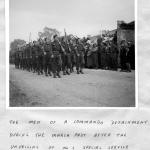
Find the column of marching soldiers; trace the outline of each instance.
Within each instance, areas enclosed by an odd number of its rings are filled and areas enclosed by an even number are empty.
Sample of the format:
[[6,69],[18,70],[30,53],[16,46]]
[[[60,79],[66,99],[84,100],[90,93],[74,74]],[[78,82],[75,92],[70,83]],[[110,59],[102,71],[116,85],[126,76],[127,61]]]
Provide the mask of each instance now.
[[37,73],[38,75],[43,74],[45,74],[45,76],[52,76],[52,74],[54,78],[58,77],[61,78],[60,71],[63,71],[63,75],[70,75],[73,71],[74,73],[74,66],[76,66],[77,74],[83,74],[84,60],[84,47],[80,39],[76,39],[75,44],[72,39],[68,40],[67,41],[64,37],[60,39],[57,35],[53,35],[53,42],[49,41],[47,38],[43,39],[39,39],[38,41],[34,41],[27,44],[18,51],[15,54],[15,64],[16,68],[17,68],[29,71],[33,71],[33,73]]
[[[70,38],[66,39],[65,37],[61,37],[61,38],[54,34],[53,38],[53,42],[52,42],[46,38],[31,42],[22,47],[17,51],[16,51],[14,59],[15,67],[19,69],[26,70],[31,72],[36,73],[39,75],[41,74],[45,74],[45,76],[53,76],[54,78],[58,77],[61,78],[61,73],[60,73],[62,70],[63,75],[69,75],[74,72],[75,72],[74,68],[76,68],[76,73],[79,74],[83,74],[83,68],[85,67],[85,63],[87,63],[87,58],[90,53],[96,54],[94,58],[96,68],[98,68],[98,54],[100,50],[101,69],[106,69],[117,70],[118,66],[118,50],[116,42],[114,39],[110,41],[102,41],[102,39],[101,38],[97,40],[97,44],[91,44],[88,39],[72,38]],[[126,56],[128,49],[124,41],[123,40],[122,44],[121,48],[122,48],[124,52],[124,56],[120,55],[121,61],[122,63],[121,66],[123,70],[126,66],[130,72],[130,67],[126,62]]]

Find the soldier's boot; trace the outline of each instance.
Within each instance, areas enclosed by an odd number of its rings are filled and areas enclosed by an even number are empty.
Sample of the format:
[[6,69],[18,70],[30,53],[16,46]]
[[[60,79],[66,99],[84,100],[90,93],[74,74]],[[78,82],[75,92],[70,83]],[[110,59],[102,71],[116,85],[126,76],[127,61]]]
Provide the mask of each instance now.
[[70,75],[70,73],[67,69],[66,74],[69,75]]
[[56,78],[56,73],[53,73],[53,78]]
[[78,75],[80,73],[78,69],[77,72]]
[[72,67],[72,72],[74,72],[74,67]]
[[74,72],[73,71],[73,67],[70,68],[70,73]]
[[48,75],[51,76],[52,76],[51,72],[49,70]]
[[45,76],[48,76],[47,72],[45,72]]
[[61,73],[57,72],[57,76],[60,78],[61,78],[60,74]]
[[66,75],[66,73],[67,72],[63,71],[63,75]]
[[84,74],[83,70],[81,68],[80,73],[83,74]]
[[37,74],[40,75],[40,71],[38,70],[37,69]]

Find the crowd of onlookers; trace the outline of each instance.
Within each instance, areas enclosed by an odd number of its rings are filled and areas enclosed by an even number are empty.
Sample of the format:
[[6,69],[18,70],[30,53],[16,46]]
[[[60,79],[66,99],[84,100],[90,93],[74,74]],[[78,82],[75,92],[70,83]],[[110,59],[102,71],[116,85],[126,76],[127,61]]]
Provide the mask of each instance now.
[[99,68],[109,70],[118,70],[118,68],[121,68],[121,71],[126,71],[131,72],[131,69],[135,69],[135,50],[134,43],[132,42],[128,42],[125,40],[123,40],[119,43],[117,43],[117,40],[115,36],[111,37],[112,36],[102,36],[104,37],[99,37],[96,42],[90,43],[90,41],[86,40],[88,41],[86,42],[91,44],[90,45],[88,49],[86,49],[85,56],[85,67],[90,68],[94,68],[98,69]]
[[74,70],[75,67],[78,74],[83,73],[83,68],[93,68],[98,69],[113,70],[117,71],[119,67],[123,71],[131,72],[131,69],[135,69],[135,50],[134,43],[123,40],[118,44],[116,35],[110,36],[104,35],[97,38],[93,40],[90,38],[83,38],[81,39],[73,36],[73,37],[69,36],[59,37],[56,35],[54,35],[53,41],[47,39],[47,38],[36,41],[31,42],[17,49],[15,53],[10,57],[10,61],[15,63],[16,68],[19,68],[25,70],[36,72],[39,74],[45,73],[46,76],[51,75],[52,72],[56,78],[56,76],[60,77],[60,72],[62,71],[64,75],[68,74],[69,76]]

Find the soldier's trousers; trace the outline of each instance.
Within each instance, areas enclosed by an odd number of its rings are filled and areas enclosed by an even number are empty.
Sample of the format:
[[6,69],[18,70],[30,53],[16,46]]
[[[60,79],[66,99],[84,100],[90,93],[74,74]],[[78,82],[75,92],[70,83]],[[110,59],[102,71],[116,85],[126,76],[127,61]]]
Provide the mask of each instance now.
[[53,55],[55,56],[51,59],[52,69],[53,74],[59,73],[61,69],[62,62],[61,57],[61,55]]
[[102,53],[98,52],[98,65],[100,69],[101,67],[101,54]]
[[16,58],[15,61],[15,68],[19,69],[19,58]]
[[113,70],[117,70],[118,66],[118,59],[117,54],[112,54],[111,57],[112,66],[111,66]]
[[73,71],[73,69],[76,64],[76,56],[73,52],[71,55],[71,71]]
[[47,55],[44,55],[43,59],[43,63],[44,71],[46,75],[49,74],[50,74],[51,70],[52,72],[51,65],[51,59],[50,55],[46,54]]
[[30,71],[32,70],[32,58],[27,58],[27,70]]
[[101,65],[104,70],[106,66],[106,54],[105,53],[101,53]]
[[79,71],[80,69],[80,72],[83,68],[85,63],[84,59],[84,55],[82,54],[81,54],[78,56],[77,54],[76,59],[76,70]]
[[111,60],[110,53],[107,53],[106,56],[106,65],[107,69],[110,69],[111,67]]
[[121,57],[120,60],[121,66],[121,70],[126,70],[126,60],[125,56],[123,57]]
[[67,70],[67,72],[69,68],[71,72],[71,54],[69,53],[68,52],[66,56],[67,58],[66,66]]
[[65,72],[66,70],[67,58],[65,54],[63,54],[61,55],[62,65],[62,71]]
[[93,67],[98,68],[98,53],[96,52],[94,52],[92,56],[93,56]]
[[38,55],[37,62],[37,70],[38,74],[43,73],[43,56],[41,54],[39,57]]
[[33,72],[36,72],[37,71],[36,66],[36,57],[32,57],[32,66]]

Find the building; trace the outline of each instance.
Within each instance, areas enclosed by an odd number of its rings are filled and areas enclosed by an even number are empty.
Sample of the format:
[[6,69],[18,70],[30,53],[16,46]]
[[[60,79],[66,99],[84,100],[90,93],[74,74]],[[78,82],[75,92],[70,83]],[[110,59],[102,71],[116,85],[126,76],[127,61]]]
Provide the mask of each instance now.
[[117,42],[119,47],[122,40],[124,40],[128,42],[130,42],[134,43],[135,41],[135,22],[134,21],[129,23],[125,23],[124,21],[117,21]]

